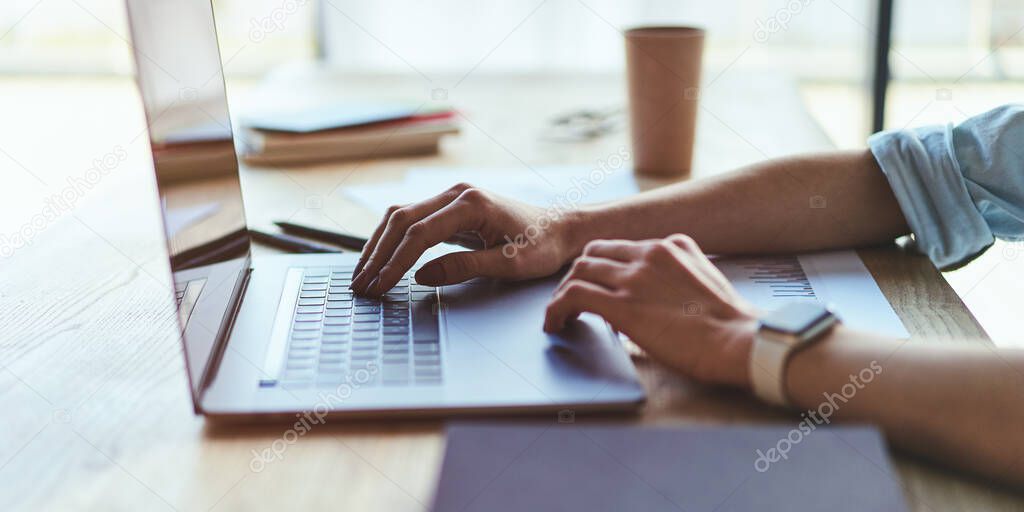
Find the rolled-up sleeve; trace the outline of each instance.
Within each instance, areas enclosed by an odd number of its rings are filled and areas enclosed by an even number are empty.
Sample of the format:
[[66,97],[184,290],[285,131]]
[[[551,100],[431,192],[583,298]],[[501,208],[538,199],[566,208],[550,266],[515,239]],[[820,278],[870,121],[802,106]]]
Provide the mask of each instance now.
[[918,249],[924,253],[941,269],[954,268],[969,261],[991,246],[996,238],[1018,240],[1024,238],[1024,106],[1010,104],[971,118],[958,125],[937,126],[881,132],[870,137],[867,143],[887,179],[914,235]]

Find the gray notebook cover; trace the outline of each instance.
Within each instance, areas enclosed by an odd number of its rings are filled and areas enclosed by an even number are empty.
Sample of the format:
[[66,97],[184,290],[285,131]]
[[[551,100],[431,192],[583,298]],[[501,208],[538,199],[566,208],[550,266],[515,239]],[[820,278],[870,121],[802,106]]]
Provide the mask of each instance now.
[[906,511],[898,476],[889,462],[879,431],[869,427],[820,427],[806,433],[791,427],[724,426],[669,428],[624,426],[586,426],[554,423],[529,425],[464,423],[448,427],[447,447],[433,510],[439,512],[547,510],[572,511],[616,511],[620,510],[696,512],[825,510],[834,511]]

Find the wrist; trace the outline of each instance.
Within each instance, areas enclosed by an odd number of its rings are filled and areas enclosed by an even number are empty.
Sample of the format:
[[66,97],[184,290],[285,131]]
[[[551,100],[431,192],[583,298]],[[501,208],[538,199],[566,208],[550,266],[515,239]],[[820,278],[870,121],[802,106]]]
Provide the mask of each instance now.
[[749,356],[747,385],[756,396],[767,403],[783,406],[792,406],[794,402],[790,392],[789,365],[800,353],[825,343],[832,335],[839,324],[839,318],[826,307],[815,303],[791,302],[759,318]]
[[563,259],[562,263],[566,263],[581,255],[586,244],[601,237],[596,228],[598,224],[596,218],[598,210],[584,207],[572,210],[565,213],[562,218],[559,236],[562,246]]

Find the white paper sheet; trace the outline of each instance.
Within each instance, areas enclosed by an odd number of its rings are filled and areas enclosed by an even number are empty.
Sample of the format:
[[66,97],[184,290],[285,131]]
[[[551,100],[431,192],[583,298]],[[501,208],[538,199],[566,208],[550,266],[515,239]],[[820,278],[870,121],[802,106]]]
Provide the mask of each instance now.
[[716,264],[741,294],[759,308],[769,310],[779,307],[787,301],[800,300],[814,300],[830,305],[845,324],[853,328],[899,338],[908,338],[909,334],[855,251],[847,250],[793,256],[717,259]]
[[477,168],[447,167],[410,169],[402,182],[350,186],[343,190],[347,196],[372,211],[383,213],[391,204],[405,204],[424,200],[459,182],[467,182],[502,195],[537,206],[548,207],[556,204],[569,207],[604,202],[624,197],[640,191],[629,168],[606,171],[584,166],[556,166],[548,167],[481,170]]

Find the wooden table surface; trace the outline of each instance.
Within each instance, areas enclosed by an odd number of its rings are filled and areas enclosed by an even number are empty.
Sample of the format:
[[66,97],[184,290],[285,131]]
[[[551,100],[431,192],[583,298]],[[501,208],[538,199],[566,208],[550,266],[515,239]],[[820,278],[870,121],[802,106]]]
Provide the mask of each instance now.
[[[5,411],[0,444],[0,505],[3,509],[88,510],[196,510],[277,509],[422,510],[429,507],[443,451],[442,421],[335,423],[315,428],[258,471],[252,471],[252,456],[283,436],[282,425],[217,427],[192,414],[172,306],[169,280],[138,98],[127,79],[20,80],[0,80],[0,104],[8,120],[0,128],[0,172],[21,191],[0,191],[9,213],[0,234],[9,235],[42,210],[41,196],[67,191],[95,160],[120,147],[126,152],[96,185],[83,189],[73,207],[31,228],[32,245],[18,248],[0,264],[0,403]],[[548,164],[593,165],[626,144],[624,133],[582,144],[555,144],[537,138],[547,118],[568,108],[613,105],[622,100],[622,84],[614,78],[473,78],[445,93],[465,114],[463,134],[446,142],[439,156],[333,164],[291,169],[244,169],[243,178],[250,223],[260,225],[281,217],[367,233],[377,216],[348,201],[342,193],[347,185],[397,179],[409,166],[456,165],[509,168]],[[782,80],[724,75],[703,90],[696,175],[709,175],[770,156],[831,147],[804,110],[797,93]],[[988,344],[981,328],[927,259],[890,247],[859,251],[911,334]],[[576,417],[576,423],[613,422],[671,425],[730,422],[770,422],[794,426],[797,418],[733,392],[698,387],[644,360],[637,363],[650,398],[646,408],[636,417]],[[1024,509],[1021,495],[895,454],[897,476],[914,510]],[[429,98],[431,87],[397,80],[349,77],[342,85],[317,78],[304,81],[315,92],[271,97],[232,83],[233,98],[246,89],[249,100],[232,103],[236,112],[272,101],[303,101],[311,96],[389,94]]]

